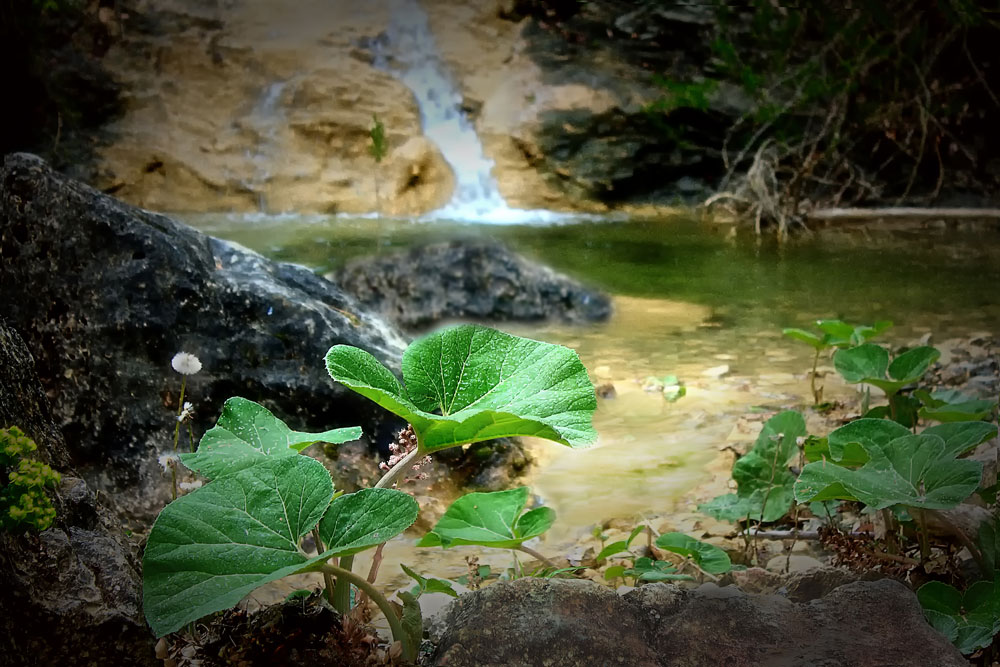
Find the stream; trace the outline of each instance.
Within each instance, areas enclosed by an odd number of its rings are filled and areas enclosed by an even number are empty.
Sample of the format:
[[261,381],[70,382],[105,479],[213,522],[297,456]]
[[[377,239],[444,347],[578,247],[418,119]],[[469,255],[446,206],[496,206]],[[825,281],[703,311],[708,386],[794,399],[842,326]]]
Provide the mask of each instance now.
[[[817,232],[780,246],[772,241],[738,236],[732,227],[681,217],[657,220],[614,220],[555,225],[480,225],[325,217],[201,215],[185,219],[205,232],[246,245],[272,258],[302,264],[327,273],[352,257],[392,252],[417,243],[488,236],[499,239],[521,253],[612,294],[615,312],[609,321],[591,325],[493,323],[508,332],[569,346],[578,352],[596,384],[612,383],[617,396],[600,400],[594,422],[601,438],[595,448],[576,451],[543,441],[529,443],[538,461],[525,480],[538,500],[556,510],[558,521],[536,548],[555,557],[587,539],[594,524],[617,520],[619,525],[650,518],[680,530],[690,529],[697,517],[692,491],[712,477],[708,468],[728,441],[753,438],[735,429],[741,415],[809,405],[811,400],[807,375],[813,350],[781,336],[781,327],[809,327],[816,318],[838,317],[857,324],[887,318],[896,324],[880,341],[903,345],[930,333],[933,341],[997,330],[1000,325],[1000,254],[993,229],[946,226],[890,230],[873,228]],[[470,547],[415,549],[416,534],[391,542],[379,579],[380,585],[405,585],[397,563],[404,562],[426,575],[451,578],[465,574],[464,556],[473,555],[501,570],[511,564],[510,553]],[[686,383],[687,395],[673,404],[642,386],[647,378],[673,374]],[[825,398],[834,399],[854,392],[833,374],[826,378]]]

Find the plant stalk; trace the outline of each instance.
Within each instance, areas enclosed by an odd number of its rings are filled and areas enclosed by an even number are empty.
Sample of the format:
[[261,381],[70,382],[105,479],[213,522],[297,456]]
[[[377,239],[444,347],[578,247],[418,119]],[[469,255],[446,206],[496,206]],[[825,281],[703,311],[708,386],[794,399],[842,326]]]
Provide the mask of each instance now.
[[[351,580],[338,576],[335,583],[331,603],[338,612],[343,615],[349,612],[351,608],[350,599],[350,590]],[[341,556],[338,569],[345,572],[351,573],[354,558],[352,554],[351,556]]]
[[811,390],[814,400],[814,405],[819,405],[820,401],[820,397],[817,393],[816,384],[816,377],[818,365],[818,361],[820,354],[820,349],[816,347],[812,368],[810,379],[810,384]]
[[353,584],[368,595],[371,600],[379,607],[389,624],[393,639],[401,642],[403,650],[403,655],[414,655],[410,639],[403,629],[400,619],[386,597],[364,578],[348,570],[328,564],[324,564],[321,569],[323,572],[335,576],[338,582],[345,581],[348,585]]
[[515,548],[531,556],[537,560],[546,564],[546,565],[555,569],[559,569],[557,565],[547,557],[533,549],[522,544]]
[[[329,603],[333,606],[335,601],[334,597],[335,583],[332,575],[324,571],[323,574],[326,597]],[[324,551],[324,546],[317,526],[312,532],[318,554],[322,554]]]
[[417,457],[425,455],[419,444],[415,449],[410,452],[382,477],[376,484],[374,488],[392,488],[392,485],[396,483],[398,477],[409,470]]

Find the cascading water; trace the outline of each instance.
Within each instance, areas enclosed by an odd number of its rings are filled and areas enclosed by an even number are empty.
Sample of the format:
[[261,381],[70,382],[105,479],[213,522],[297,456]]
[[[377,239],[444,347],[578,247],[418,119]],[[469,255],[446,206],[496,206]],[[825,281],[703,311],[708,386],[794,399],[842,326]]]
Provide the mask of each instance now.
[[255,149],[246,151],[246,156],[253,166],[253,175],[244,182],[245,186],[258,193],[258,211],[265,214],[274,212],[269,210],[267,193],[271,176],[271,165],[278,159],[276,135],[278,130],[284,123],[284,115],[279,103],[287,82],[279,81],[269,84],[244,122],[246,127],[254,132],[257,138]]
[[435,143],[454,172],[456,180],[455,194],[447,205],[425,217],[472,222],[505,223],[550,222],[563,216],[549,211],[532,211],[510,208],[501,196],[491,172],[495,163],[484,155],[483,146],[474,128],[461,107],[462,98],[438,53],[426,13],[417,0],[400,0],[394,7],[390,24],[374,43],[375,66],[394,75],[410,88],[417,100],[424,134]]

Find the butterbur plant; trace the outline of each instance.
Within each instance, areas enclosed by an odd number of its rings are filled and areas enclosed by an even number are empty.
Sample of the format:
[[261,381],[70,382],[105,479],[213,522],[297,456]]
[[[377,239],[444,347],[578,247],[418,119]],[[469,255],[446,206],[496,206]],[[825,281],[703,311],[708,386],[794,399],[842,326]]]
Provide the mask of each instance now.
[[868,343],[851,348],[839,350],[834,356],[834,366],[846,382],[853,384],[863,383],[878,387],[884,392],[888,400],[888,405],[884,410],[865,416],[883,416],[883,412],[891,418],[907,426],[915,425],[917,404],[900,395],[901,390],[919,380],[941,355],[936,348],[925,346],[915,347],[893,358],[891,362],[889,352],[879,345]]
[[417,441],[416,447],[387,475],[392,483],[413,461],[446,448],[503,437],[527,436],[542,437],[570,447],[585,447],[595,443],[597,435],[591,422],[597,399],[586,371],[575,352],[565,347],[522,338],[477,325],[462,325],[438,331],[412,343],[402,358],[402,383],[367,351],[341,344],[330,349],[325,360],[331,377],[409,422]]
[[[566,348],[516,337],[483,327],[467,325],[447,329],[414,342],[403,355],[403,383],[366,351],[347,346],[333,346],[326,358],[331,377],[410,421],[416,444],[374,487],[347,494],[337,491],[325,466],[300,452],[316,441],[337,444],[361,437],[358,427],[309,434],[292,430],[262,406],[242,398],[228,400],[216,426],[204,434],[196,452],[180,455],[182,463],[210,480],[205,485],[167,505],[154,523],[144,554],[143,609],[154,632],[160,637],[204,616],[231,607],[255,588],[291,574],[321,572],[327,580],[328,595],[342,614],[350,608],[350,587],[355,586],[382,610],[406,660],[414,661],[419,640],[419,608],[413,595],[403,593],[404,610],[401,616],[369,580],[350,571],[354,554],[382,544],[413,525],[419,509],[411,495],[390,488],[417,458],[446,448],[503,436],[534,435],[572,446],[585,446],[597,439],[591,421],[597,398],[577,354]],[[310,533],[317,547],[315,555],[303,549],[303,539]]]
[[862,344],[891,327],[893,322],[887,321],[878,321],[871,325],[850,325],[838,319],[816,320],[815,325],[819,330],[819,334],[798,328],[786,328],[782,330],[783,335],[805,343],[813,347],[815,352],[810,375],[810,387],[814,402],[818,407],[822,402],[823,387],[817,387],[816,383],[818,363],[821,352],[835,348],[843,348]]

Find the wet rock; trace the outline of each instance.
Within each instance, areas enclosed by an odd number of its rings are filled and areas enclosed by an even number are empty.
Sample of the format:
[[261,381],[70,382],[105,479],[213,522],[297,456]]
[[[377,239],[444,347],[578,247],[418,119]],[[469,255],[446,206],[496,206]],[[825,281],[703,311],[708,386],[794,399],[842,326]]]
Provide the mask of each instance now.
[[154,640],[141,614],[141,578],[136,550],[128,541],[119,522],[68,465],[70,454],[51,415],[34,370],[33,359],[18,334],[0,320],[0,427],[18,426],[38,444],[37,456],[62,472],[62,483],[54,499],[57,515],[54,525],[43,532],[18,535],[0,532],[0,631],[0,662],[6,665],[97,664],[155,665]]
[[188,378],[185,399],[195,402],[194,432],[197,437],[214,424],[224,399],[237,395],[264,403],[301,431],[361,424],[367,437],[387,442],[398,422],[371,403],[329,379],[322,359],[330,346],[341,342],[365,348],[390,365],[396,365],[405,343],[393,327],[365,312],[348,294],[302,267],[275,263],[241,247],[209,237],[171,219],[129,206],[58,174],[32,155],[8,155],[0,172],[0,254],[4,279],[0,284],[0,297],[9,323],[21,333],[36,359],[37,371],[69,450],[70,460],[104,491],[144,485],[142,494],[132,494],[132,509],[141,516],[157,510],[165,499],[166,480],[156,465],[157,452],[171,447],[181,377],[171,370],[170,359],[181,349],[199,356],[203,371]]
[[447,612],[447,628],[440,640],[432,664],[456,667],[467,665],[578,665],[582,664],[659,666],[712,665],[901,665],[936,667],[967,665],[956,649],[926,623],[914,593],[896,581],[857,582],[841,586],[820,599],[798,604],[777,595],[750,596],[732,587],[721,588],[709,583],[693,591],[666,584],[652,584],[618,595],[604,587],[589,581],[523,579],[510,583],[500,583],[460,597]]
[[365,306],[373,309],[389,320],[408,329],[417,330],[450,318],[497,321],[517,320],[534,321],[552,318],[576,322],[604,320],[609,316],[611,309],[608,297],[511,252],[498,243],[489,241],[455,241],[419,247],[391,255],[354,261],[334,274],[333,279]]

